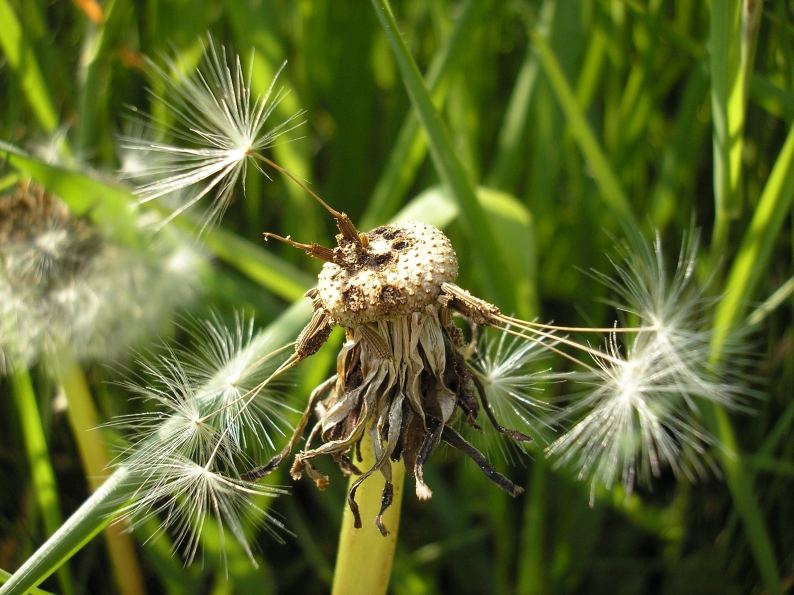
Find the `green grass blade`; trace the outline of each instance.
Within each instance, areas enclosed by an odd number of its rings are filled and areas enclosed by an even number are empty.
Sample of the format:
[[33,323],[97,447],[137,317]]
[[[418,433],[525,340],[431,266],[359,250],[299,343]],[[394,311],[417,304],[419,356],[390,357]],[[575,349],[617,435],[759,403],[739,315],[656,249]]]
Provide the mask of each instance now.
[[[789,211],[794,197],[794,130],[791,130],[770,174],[749,227],[744,237],[729,273],[724,294],[717,307],[714,322],[714,334],[711,345],[711,361],[716,364],[720,361],[732,329],[738,324],[769,259],[774,242]],[[717,436],[723,446],[720,455],[722,466],[738,512],[743,521],[750,545],[767,590],[771,593],[781,593],[782,589],[774,551],[758,502],[755,498],[752,475],[747,473],[743,465],[735,435],[729,416],[722,408],[714,406],[711,413]]]
[[[511,95],[497,142],[496,153],[487,185],[502,189],[514,188],[519,178],[521,158],[525,151],[526,138],[529,121],[530,108],[538,79],[539,67],[536,54],[530,46],[528,48]],[[556,6],[555,2],[547,0],[543,3],[538,28],[545,37]]]
[[132,492],[133,486],[128,481],[130,472],[122,466],[70,516],[60,527],[10,578],[0,589],[0,595],[20,595],[27,593],[29,589],[37,586],[87,543],[112,520],[109,515]]
[[[97,147],[98,132],[97,128],[109,122],[108,111],[109,93],[96,92],[100,89],[106,89],[111,83],[111,62],[113,45],[132,17],[131,10],[127,0],[110,0],[103,5],[103,22],[96,24],[87,19],[85,20],[82,45],[77,76],[79,82],[78,95],[78,113],[75,138],[73,148],[80,154],[86,151],[95,151]],[[107,148],[107,138],[103,138],[104,144],[101,148]]]
[[545,534],[548,500],[547,485],[549,478],[547,464],[540,458],[532,464],[530,487],[524,512],[521,546],[522,556],[518,573],[518,583],[516,587],[516,593],[523,595],[531,595],[548,592],[547,582],[548,570],[548,554],[553,553],[546,551],[545,540]]
[[712,1],[711,8],[710,39],[710,70],[712,82],[713,153],[714,164],[715,226],[712,242],[716,252],[721,253],[727,244],[730,220],[738,217],[742,207],[742,160],[746,109],[762,3],[746,2],[739,0]]
[[715,331],[711,347],[713,360],[718,361],[721,357],[724,345],[733,327],[740,319],[759,281],[769,259],[777,236],[790,210],[794,196],[794,128],[789,134],[771,172],[764,188],[748,229],[741,243],[727,278],[724,294],[717,307],[714,325]]
[[[57,350],[51,363],[67,401],[67,412],[72,432],[80,454],[86,479],[92,492],[99,488],[108,474],[110,458],[107,443],[98,428],[101,422],[82,369],[66,347]],[[121,595],[137,595],[145,593],[142,574],[131,535],[126,529],[126,523],[109,526],[105,531],[105,539],[118,591]]]
[[291,301],[299,299],[316,281],[313,277],[269,251],[222,228],[215,228],[205,231],[204,243],[213,253],[265,288],[284,299]]
[[568,121],[569,128],[591,170],[600,191],[600,197],[621,223],[631,228],[637,228],[637,222],[631,208],[630,203],[605,153],[583,113],[559,63],[544,37],[534,26],[529,26],[529,33],[531,40],[553,92]]
[[8,0],[0,0],[0,45],[10,66],[15,72],[26,95],[29,104],[41,127],[47,132],[54,132],[58,125],[58,117],[42,73],[31,45],[21,25]]
[[501,305],[510,308],[515,301],[508,276],[501,273],[510,270],[509,262],[496,241],[491,225],[477,199],[473,184],[456,155],[448,133],[438,112],[434,107],[429,93],[415,63],[399,33],[399,29],[386,0],[372,0],[375,12],[392,48],[405,86],[414,108],[428,137],[429,146],[438,174],[454,195],[460,206],[462,223],[467,235],[476,245],[476,253],[485,285],[490,295],[495,296]]
[[[20,419],[20,430],[25,444],[35,496],[43,523],[45,535],[53,535],[61,524],[60,505],[54,471],[51,462],[46,438],[32,382],[28,370],[20,366],[16,366],[11,371],[10,378],[14,400]],[[74,589],[71,574],[68,568],[64,567],[59,573],[58,580],[64,593],[73,593]]]
[[[401,200],[408,190],[413,179],[426,154],[427,142],[420,133],[420,124],[414,112],[410,111],[401,127],[383,172],[361,218],[360,227],[366,231],[392,217],[396,211]],[[444,45],[438,52],[429,69],[426,79],[426,84],[434,103],[437,107],[441,105],[448,89],[447,81],[454,74],[457,64],[456,58],[464,52],[464,47],[479,19],[487,3],[476,0],[467,0],[456,19],[454,28]]]
[[[37,588],[33,588],[28,591],[29,595],[56,595],[46,590]],[[5,583],[12,575],[8,572],[4,570],[0,569],[0,584]]]

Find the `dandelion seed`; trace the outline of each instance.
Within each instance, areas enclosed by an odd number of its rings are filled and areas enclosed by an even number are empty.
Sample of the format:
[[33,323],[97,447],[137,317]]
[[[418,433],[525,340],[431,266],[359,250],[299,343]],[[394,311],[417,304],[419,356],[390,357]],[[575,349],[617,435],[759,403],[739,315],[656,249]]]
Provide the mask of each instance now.
[[[244,523],[264,520],[266,527],[273,537],[283,542],[281,534],[287,532],[282,522],[274,515],[261,509],[255,502],[256,496],[275,497],[287,493],[283,489],[261,485],[236,478],[233,474],[221,472],[213,466],[199,464],[190,458],[177,454],[159,458],[156,463],[136,478],[138,487],[129,504],[120,509],[121,517],[130,520],[133,526],[139,526],[148,519],[155,518],[161,521],[160,531],[170,530],[174,536],[174,547],[183,552],[186,564],[193,562],[200,545],[200,538],[208,517],[213,517],[219,526],[222,538],[227,528],[245,551],[252,563],[257,565],[244,530]],[[222,546],[219,551],[226,552]]]
[[[202,66],[194,74],[182,75],[183,65],[166,57],[164,68],[149,61],[150,70],[168,87],[169,95],[160,99],[176,117],[176,124],[172,126],[151,120],[143,124],[146,128],[174,138],[175,143],[151,141],[144,136],[127,136],[122,139],[121,145],[128,155],[124,174],[141,182],[136,191],[143,203],[177,193],[182,193],[183,202],[164,223],[196,204],[206,196],[213,195],[213,202],[206,216],[206,222],[220,219],[231,201],[233,191],[239,181],[244,180],[248,163],[274,144],[278,138],[300,125],[302,112],[296,113],[284,121],[268,127],[268,121],[284,96],[284,90],[274,88],[282,65],[264,96],[253,98],[250,87],[250,72],[245,76],[239,56],[230,59],[224,48],[218,49],[210,37],[204,50]],[[129,152],[140,154],[140,158],[133,162]]]
[[558,464],[569,464],[578,469],[578,478],[609,488],[620,480],[630,493],[637,482],[648,485],[653,477],[658,477],[665,466],[692,479],[703,475],[711,466],[706,454],[713,441],[698,424],[698,412],[687,407],[684,396],[688,387],[682,386],[676,377],[676,373],[652,346],[635,340],[625,358],[621,358],[617,340],[611,337],[609,352],[613,359],[599,362],[594,371],[578,373],[576,380],[582,385],[591,387],[590,391],[573,402],[564,414],[571,417],[584,416],[568,431],[556,440],[547,450],[548,454],[558,458]]
[[[643,242],[635,242],[633,249],[626,245],[619,249],[621,260],[613,263],[616,274],[614,278],[599,274],[594,275],[618,295],[617,307],[638,317],[649,331],[637,335],[638,346],[656,354],[671,370],[671,375],[676,379],[682,396],[688,399],[690,395],[717,402],[727,406],[736,406],[742,392],[740,385],[730,379],[720,380],[725,374],[711,368],[708,362],[712,332],[708,315],[715,300],[707,299],[693,277],[699,243],[697,234],[692,233],[683,241],[673,274],[669,273],[659,237],[656,237],[652,247]],[[691,401],[687,405],[695,407]]]
[[262,357],[260,346],[252,335],[253,321],[238,315],[234,331],[227,331],[218,317],[189,327],[197,349],[178,351],[169,349],[152,363],[143,363],[138,377],[125,385],[148,405],[146,411],[116,418],[110,425],[131,431],[131,442],[116,462],[129,468],[136,478],[136,494],[122,512],[136,524],[154,516],[162,519],[162,529],[172,532],[188,563],[195,557],[206,518],[212,516],[232,533],[253,560],[243,528],[243,516],[257,517],[279,539],[284,527],[278,519],[258,508],[253,499],[256,495],[275,496],[285,493],[282,488],[264,487],[239,478],[242,469],[250,465],[251,443],[245,436],[255,436],[259,444],[272,444],[272,431],[282,432],[289,425],[285,415],[289,408],[274,392],[281,351]]
[[721,373],[707,364],[711,334],[707,314],[709,304],[693,278],[697,238],[684,242],[675,271],[669,275],[658,236],[653,247],[622,248],[622,261],[613,263],[617,274],[614,279],[602,274],[595,275],[619,295],[617,307],[638,317],[643,326],[620,342],[616,333],[611,334],[607,347],[608,358],[594,356],[596,366],[576,377],[580,383],[591,387],[590,391],[569,405],[566,415],[579,421],[549,447],[548,453],[577,468],[580,478],[609,487],[620,481],[631,491],[636,482],[647,485],[666,468],[695,480],[715,468],[708,452],[717,443],[702,426],[700,408],[707,400],[731,407],[737,406],[745,392],[729,373]]
[[[522,428],[535,438],[541,428],[551,429],[552,406],[540,397],[549,383],[563,380],[566,376],[552,373],[548,367],[549,352],[539,343],[528,341],[500,332],[497,339],[490,333],[481,339],[473,366],[476,375],[488,397],[494,416],[510,427]],[[487,432],[477,432],[487,449],[496,448],[509,463],[517,462],[516,454],[525,455],[527,443],[508,439],[504,435]]]

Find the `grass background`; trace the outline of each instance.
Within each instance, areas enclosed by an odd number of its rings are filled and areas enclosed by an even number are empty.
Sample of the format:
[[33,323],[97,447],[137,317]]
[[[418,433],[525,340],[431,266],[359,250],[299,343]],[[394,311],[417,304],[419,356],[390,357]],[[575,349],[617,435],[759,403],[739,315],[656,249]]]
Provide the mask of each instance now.
[[[728,443],[735,438],[740,458],[723,460],[725,478],[694,484],[667,476],[629,498],[618,489],[598,494],[591,508],[589,488],[535,456],[502,470],[528,487],[524,497],[511,501],[457,456],[435,456],[426,472],[435,497],[419,504],[408,489],[391,589],[395,593],[646,593],[771,592],[791,586],[794,575],[794,510],[790,503],[794,422],[791,299],[793,156],[790,127],[794,111],[794,32],[791,9],[785,2],[585,2],[407,1],[394,4],[397,28],[426,83],[421,86],[382,23],[381,3],[242,0],[233,1],[61,2],[0,0],[0,138],[34,152],[65,135],[57,170],[8,151],[3,185],[32,174],[114,233],[124,233],[117,205],[130,199],[126,189],[102,184],[118,166],[116,137],[129,104],[164,113],[145,88],[159,89],[142,68],[143,57],[177,52],[188,64],[197,61],[206,32],[253,61],[253,89],[263,92],[283,60],[289,60],[280,82],[290,91],[279,112],[308,111],[300,139],[276,147],[273,158],[296,175],[312,180],[313,189],[367,230],[405,211],[445,227],[461,257],[461,285],[515,313],[570,324],[610,324],[604,289],[581,270],[607,270],[611,246],[625,229],[658,230],[673,252],[694,219],[703,236],[699,273],[722,298],[714,316],[731,325],[744,318],[782,287],[779,299],[752,332],[753,370],[760,393],[752,415],[711,412],[716,433]],[[299,252],[260,242],[264,230],[329,244],[333,224],[301,190],[278,178],[269,183],[254,175],[206,244],[218,257],[195,315],[247,307],[265,328],[309,286],[318,267]],[[330,582],[346,483],[336,474],[328,491],[320,494],[306,481],[293,486],[293,495],[273,503],[296,535],[283,547],[259,535],[256,570],[231,546],[228,581],[215,554],[219,544],[208,535],[204,563],[185,569],[161,541],[138,548],[148,590],[167,593],[327,592]],[[13,489],[0,495],[0,569],[13,570],[45,537],[22,448],[24,432],[9,398],[2,398],[0,481]],[[44,372],[34,369],[33,380],[44,421],[64,517],[86,497],[88,490],[67,422],[50,404],[54,388]],[[102,541],[94,540],[69,563],[75,592],[109,592],[114,588]],[[115,374],[100,364],[85,369],[103,419],[130,409],[122,390],[105,382]],[[297,403],[328,373],[335,353],[330,344],[302,368],[293,391]],[[42,586],[60,592],[62,586],[52,577]]]

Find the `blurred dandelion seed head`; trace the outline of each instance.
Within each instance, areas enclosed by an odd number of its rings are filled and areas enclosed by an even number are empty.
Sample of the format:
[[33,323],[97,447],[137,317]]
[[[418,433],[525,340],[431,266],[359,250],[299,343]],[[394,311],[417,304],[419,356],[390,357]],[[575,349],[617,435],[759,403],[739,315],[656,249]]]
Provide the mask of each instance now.
[[259,97],[252,96],[250,71],[245,74],[239,56],[229,56],[223,47],[217,47],[212,38],[208,38],[199,68],[194,71],[177,59],[163,57],[163,67],[151,60],[147,62],[153,75],[167,89],[163,97],[153,97],[164,104],[175,120],[173,124],[159,121],[151,117],[142,119],[133,129],[141,132],[123,136],[120,144],[126,156],[122,161],[122,175],[139,183],[136,191],[142,203],[178,193],[180,202],[169,219],[190,208],[207,196],[213,197],[205,218],[208,223],[221,217],[232,200],[235,187],[244,180],[249,162],[263,151],[273,146],[279,138],[301,125],[303,112],[299,112],[271,125],[274,113],[286,92],[275,85],[284,65],[279,69],[265,94]]
[[124,355],[132,345],[159,330],[160,325],[178,306],[186,304],[194,294],[203,258],[195,250],[179,244],[174,236],[160,238],[144,250],[123,247],[106,239],[87,220],[74,217],[60,200],[37,186],[23,186],[0,199],[0,311],[0,352],[5,365],[30,365],[49,349],[67,345],[78,359],[112,360]]

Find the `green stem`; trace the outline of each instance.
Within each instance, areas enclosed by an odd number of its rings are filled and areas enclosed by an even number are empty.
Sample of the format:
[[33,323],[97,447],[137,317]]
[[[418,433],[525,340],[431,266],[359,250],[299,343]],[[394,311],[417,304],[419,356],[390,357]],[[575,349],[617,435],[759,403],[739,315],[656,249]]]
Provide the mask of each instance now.
[[[13,393],[20,419],[20,426],[28,458],[35,495],[41,512],[44,529],[47,535],[55,534],[62,522],[55,475],[50,461],[46,438],[34,390],[28,370],[21,366],[14,366],[10,375]],[[63,567],[57,576],[64,593],[73,593],[72,581],[68,567]]]
[[107,481],[84,502],[66,521],[10,578],[0,589],[0,595],[21,595],[39,584],[90,540],[111,521],[110,514],[131,494],[134,487],[129,481],[129,470],[125,467],[119,467]]
[[[403,463],[392,464],[393,503],[384,513],[383,522],[390,534],[382,536],[373,521],[381,508],[381,496],[385,481],[380,474],[373,475],[361,484],[356,494],[363,526],[355,529],[353,515],[349,507],[345,504],[332,589],[332,595],[379,595],[387,593],[398,535],[405,471]],[[362,469],[369,469],[375,462],[368,432],[361,441]]]
[[477,199],[474,185],[457,156],[448,133],[440,115],[434,106],[430,94],[402,37],[387,0],[372,0],[372,5],[395,56],[409,98],[426,133],[432,158],[439,176],[444,184],[449,187],[460,207],[461,222],[467,235],[478,246],[474,253],[480,262],[484,285],[490,294],[505,308],[513,308],[515,300],[509,277],[503,273],[510,270],[508,259],[500,248],[490,223]]
[[[77,443],[87,481],[92,492],[100,488],[109,468],[109,457],[106,444],[98,428],[99,418],[82,369],[67,349],[59,349],[54,359],[58,380],[66,397],[68,415],[73,435]],[[105,529],[105,539],[118,590],[121,595],[139,595],[145,593],[141,572],[131,535],[126,529],[126,523],[115,523]]]

